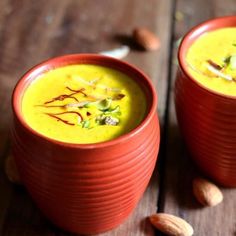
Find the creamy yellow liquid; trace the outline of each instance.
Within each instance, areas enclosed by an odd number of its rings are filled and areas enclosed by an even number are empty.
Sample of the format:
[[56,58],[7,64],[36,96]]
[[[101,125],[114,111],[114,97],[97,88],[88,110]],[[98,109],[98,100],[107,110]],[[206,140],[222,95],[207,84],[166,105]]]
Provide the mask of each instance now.
[[[22,102],[22,111],[25,119],[29,126],[38,132],[50,138],[65,142],[82,144],[87,143],[94,143],[101,142],[113,139],[135,128],[145,116],[146,108],[146,101],[145,96],[140,87],[130,78],[119,71],[100,66],[92,65],[71,65],[52,70],[40,76],[33,81],[26,90]],[[115,125],[104,123],[104,119],[109,116],[118,123]],[[60,95],[71,95],[71,97],[58,99]],[[73,92],[82,89],[82,92],[73,94]]]
[[[206,87],[210,89],[223,94],[236,96],[236,69],[232,59],[236,60],[236,27],[229,27],[220,29],[206,33],[199,38],[192,44],[187,53],[186,60],[190,74],[200,83]],[[212,71],[212,64],[209,68],[209,60],[221,67],[216,70]],[[228,79],[221,77],[222,74],[228,78]],[[230,80],[230,78],[234,78],[234,80]],[[222,73],[220,76],[218,72]]]

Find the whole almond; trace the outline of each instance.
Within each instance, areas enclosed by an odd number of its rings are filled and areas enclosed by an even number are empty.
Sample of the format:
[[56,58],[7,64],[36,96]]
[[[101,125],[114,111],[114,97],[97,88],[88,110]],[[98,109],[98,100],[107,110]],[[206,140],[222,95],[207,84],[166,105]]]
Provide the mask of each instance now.
[[223,199],[223,195],[221,191],[216,185],[209,181],[203,178],[195,178],[193,181],[193,191],[194,195],[196,198],[202,205],[207,206],[214,206],[220,203]]
[[20,179],[18,171],[16,166],[15,161],[12,155],[10,155],[6,158],[5,163],[5,171],[6,175],[10,182],[17,184],[21,184],[21,179]]
[[181,218],[170,214],[162,213],[158,213],[149,217],[150,221],[155,228],[164,233],[171,236],[189,236],[193,235],[194,230],[190,224]]
[[139,45],[146,50],[157,50],[160,46],[160,41],[158,37],[152,32],[145,28],[135,28],[133,32],[133,37],[137,44]]

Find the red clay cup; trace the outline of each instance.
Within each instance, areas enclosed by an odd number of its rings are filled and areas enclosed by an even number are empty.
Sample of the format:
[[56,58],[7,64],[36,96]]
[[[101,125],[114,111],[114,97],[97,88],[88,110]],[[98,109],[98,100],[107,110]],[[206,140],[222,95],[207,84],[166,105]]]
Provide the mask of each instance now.
[[[51,59],[36,66],[25,74],[20,80],[14,89],[12,102],[13,108],[13,122],[12,137],[13,143],[12,147],[14,156],[23,182],[36,204],[50,221],[67,231],[84,234],[92,234],[107,231],[119,225],[129,216],[136,206],[147,186],[155,166],[159,148],[160,134],[157,113],[157,96],[149,79],[141,71],[125,62],[103,56],[88,54],[78,54],[59,57]],[[144,91],[147,102],[147,115],[138,127],[128,133],[110,141],[93,144],[73,144],[61,142],[45,137],[29,127],[25,121],[21,109],[21,103],[24,92],[32,81],[41,74],[51,69],[71,64],[95,64],[116,69],[126,74],[136,81]]]
[[193,28],[183,39],[178,52],[179,68],[177,73],[177,77],[175,85],[175,104],[178,122],[188,148],[193,159],[197,165],[206,175],[222,185],[232,187],[236,187],[236,96],[229,96],[220,94],[212,91],[204,87],[191,77],[187,69],[187,65],[185,59],[187,51],[191,44],[203,34],[210,31],[225,27],[236,27],[236,16],[228,16],[207,21]]

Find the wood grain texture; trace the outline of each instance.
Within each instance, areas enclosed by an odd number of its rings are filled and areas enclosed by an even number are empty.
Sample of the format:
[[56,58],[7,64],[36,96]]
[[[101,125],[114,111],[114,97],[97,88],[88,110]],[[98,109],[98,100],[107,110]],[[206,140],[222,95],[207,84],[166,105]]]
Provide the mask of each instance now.
[[[171,85],[170,102],[167,116],[168,120],[167,127],[167,132],[164,143],[165,155],[165,163],[164,161],[165,170],[163,174],[163,185],[160,208],[159,211],[161,211],[179,216],[184,218],[193,226],[196,236],[223,235],[232,236],[236,235],[235,221],[236,213],[235,209],[236,207],[236,189],[223,189],[224,198],[223,203],[213,208],[203,208],[194,198],[192,192],[192,180],[194,176],[200,175],[200,172],[196,169],[191,160],[179,131],[175,115],[175,110],[173,100],[173,91],[176,69],[176,48],[173,49],[173,60],[171,74]],[[197,1],[177,0],[176,12],[183,14],[183,19],[176,21],[174,30],[175,40],[181,37],[192,27],[201,22],[209,19],[215,17],[227,15],[236,15],[236,2],[233,0],[222,1],[202,0]]]
[[[115,48],[127,43],[132,48],[131,52],[125,60],[137,66],[150,76],[158,92],[159,102],[158,112],[162,126],[162,144],[160,156],[161,190],[159,196],[159,175],[156,169],[146,192],[138,206],[130,217],[123,224],[113,231],[102,234],[99,236],[142,236],[147,235],[152,236],[157,234],[146,219],[147,216],[157,211],[157,201],[160,211],[177,215],[184,218],[194,226],[196,236],[223,235],[231,236],[236,235],[235,220],[236,215],[235,208],[236,189],[223,189],[224,197],[223,203],[214,208],[203,208],[194,200],[191,190],[191,183],[193,176],[200,174],[195,168],[190,159],[179,131],[176,120],[173,102],[173,90],[176,68],[176,48],[173,46],[173,59],[171,63],[170,53],[175,40],[182,36],[193,26],[207,19],[217,16],[236,14],[236,5],[235,0],[201,0],[197,1],[177,0],[176,10],[183,15],[183,19],[176,20],[174,29],[172,25],[175,0],[149,0],[148,4],[141,0],[113,0],[109,1],[105,0],[94,1],[88,0],[32,0],[0,0],[0,97],[1,103],[0,110],[0,192],[0,236],[16,236],[20,235],[31,236],[37,235],[48,236],[66,236],[73,235],[57,228],[49,223],[37,208],[25,190],[21,187],[12,186],[7,180],[3,172],[3,163],[10,150],[9,143],[9,132],[11,115],[10,106],[10,99],[12,90],[16,82],[25,71],[39,62],[48,58],[64,54],[85,52],[94,53]],[[161,50],[152,52],[145,52],[134,46],[130,38],[133,30],[137,26],[145,26],[160,36]]]
[[[0,236],[16,236],[20,235],[31,236],[35,235],[52,236],[67,236],[72,234],[63,231],[50,224],[38,210],[25,190],[21,187],[12,186],[7,180],[3,172],[3,163],[10,150],[9,145],[9,131],[11,115],[10,103],[11,93],[15,84],[23,73],[37,63],[54,56],[73,53],[94,53],[115,48],[127,43],[131,48],[131,52],[125,60],[137,66],[150,76],[159,94],[159,116],[162,124],[164,119],[168,82],[167,78],[170,47],[173,0],[149,0],[147,5],[141,0],[113,0],[109,1],[105,0],[93,1],[89,0],[19,0],[0,0],[0,98],[2,102],[0,108],[0,182],[0,191],[5,194],[0,194]],[[156,170],[147,190],[138,206],[126,222],[116,229],[108,233],[100,234],[100,236],[117,235],[131,236],[154,235],[154,230],[145,217],[157,211],[158,185],[158,175]],[[153,52],[145,52],[134,46],[131,40],[132,31],[137,26],[143,26],[148,28],[158,35],[161,41],[161,50]]]

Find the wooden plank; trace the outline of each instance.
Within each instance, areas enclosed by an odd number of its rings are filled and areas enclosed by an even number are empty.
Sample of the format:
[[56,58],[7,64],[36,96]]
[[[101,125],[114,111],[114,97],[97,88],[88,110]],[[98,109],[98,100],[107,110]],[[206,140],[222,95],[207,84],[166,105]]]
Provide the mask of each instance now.
[[[174,63],[176,59],[176,47],[173,52],[173,61],[171,74],[172,82],[170,97],[170,102],[167,116],[168,120],[167,127],[168,132],[164,139],[165,147],[165,158],[163,178],[163,187],[161,194],[161,199],[159,211],[161,211],[182,217],[192,224],[195,231],[194,235],[199,236],[220,235],[235,236],[235,223],[236,211],[235,213],[236,203],[234,200],[236,197],[236,189],[222,189],[224,196],[224,202],[213,208],[202,208],[196,201],[192,193],[192,181],[193,177],[199,174],[189,157],[179,131],[176,119],[173,98],[173,90],[176,70],[176,66]],[[175,39],[177,39],[185,34],[193,26],[203,21],[214,17],[226,15],[235,15],[236,11],[236,4],[234,0],[221,1],[217,0],[213,1],[203,0],[196,1],[178,0],[177,3],[176,12],[178,12],[178,19],[175,24]]]
[[[142,0],[118,1],[114,0],[108,1],[102,0],[98,2],[82,0],[70,0],[64,1],[52,0],[48,1],[44,0],[33,1],[23,0],[0,0],[0,97],[4,104],[0,106],[1,115],[0,120],[0,136],[2,140],[0,146],[1,168],[8,151],[8,121],[11,116],[10,109],[10,96],[14,85],[23,72],[37,63],[53,56],[72,53],[90,52],[95,53],[100,51],[112,49],[130,41],[132,30],[137,26],[145,26],[159,35],[162,45],[160,51],[150,52],[144,52],[132,47],[132,52],[125,60],[136,65],[150,76],[159,94],[159,106],[158,110],[161,123],[164,117],[168,82],[166,79],[168,71],[169,48],[172,19],[172,0],[151,0],[145,5]],[[0,191],[5,193],[0,198],[0,234],[4,236],[10,236],[23,235],[27,236],[36,235],[71,235],[60,230],[46,221],[23,188],[16,187],[9,184],[3,174],[0,174]],[[126,222],[115,230],[101,235],[124,235],[131,236],[154,235],[154,231],[145,217],[155,212],[158,194],[157,172],[155,172],[147,190],[138,206]]]

